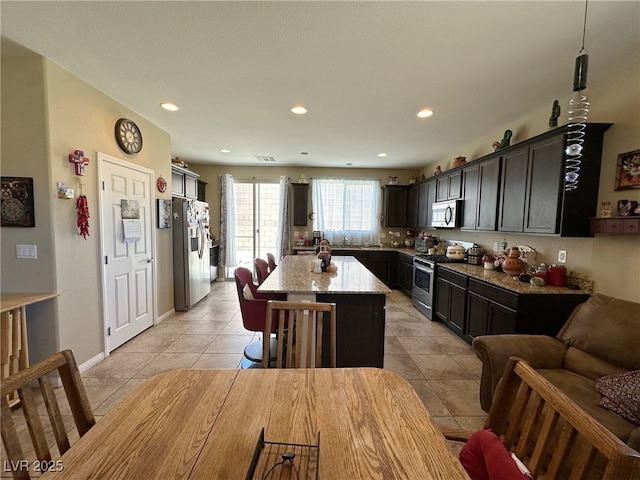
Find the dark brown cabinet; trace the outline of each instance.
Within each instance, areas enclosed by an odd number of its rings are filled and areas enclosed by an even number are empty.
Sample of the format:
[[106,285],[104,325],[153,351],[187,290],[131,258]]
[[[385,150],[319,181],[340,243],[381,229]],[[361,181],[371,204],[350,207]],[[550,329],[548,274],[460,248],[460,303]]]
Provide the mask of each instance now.
[[307,226],[308,204],[308,184],[300,183],[292,183],[293,191],[293,201],[294,205],[293,210],[293,226]]
[[467,277],[458,273],[437,268],[436,279],[436,291],[435,312],[437,317],[451,330],[462,337],[465,331],[466,303],[466,295]]
[[334,247],[332,250],[332,255],[337,256],[353,256],[381,281],[390,287],[395,287],[397,279],[397,252],[392,250],[383,250],[379,251],[364,249],[360,249],[345,247]]
[[206,200],[206,187],[207,183],[203,181],[199,180],[197,180],[197,200],[205,202]]
[[[476,336],[484,335],[516,333],[521,334],[535,334],[555,336],[574,308],[588,299],[589,294],[568,292],[562,293],[519,293],[488,282],[467,274],[460,273],[446,267],[438,266],[436,270],[436,288],[434,310],[438,319],[451,330],[470,344]],[[477,267],[480,273],[483,268]]]
[[640,217],[636,216],[637,217],[618,217],[592,218],[590,221],[591,229],[591,233],[598,233],[614,235],[633,234],[640,234]]
[[172,181],[171,190],[172,196],[196,199],[198,198],[198,174],[176,165],[171,165]]
[[568,127],[561,127],[514,146],[502,152],[502,167],[500,193],[498,231],[509,232],[547,234],[559,234],[563,236],[589,236],[589,218],[596,214],[603,135],[611,124],[587,124],[582,151],[582,158],[578,186],[572,190],[566,190],[564,185],[565,155]]
[[413,228],[417,228],[419,226],[418,221],[419,195],[420,184],[413,184],[408,187],[407,208],[407,227]]
[[463,171],[463,212],[461,230],[472,230],[495,231],[497,224],[498,199],[500,176],[500,157],[496,156],[467,166]]
[[403,227],[407,226],[407,220],[409,186],[405,185],[388,185],[384,187],[383,218],[383,225],[386,227]]
[[436,201],[440,202],[450,200],[456,200],[461,198],[462,180],[462,170],[457,170],[453,172],[438,175],[437,180],[437,184]]
[[397,271],[396,284],[406,295],[411,296],[412,294],[413,272],[413,256],[400,252],[398,252],[397,265]]
[[418,193],[418,228],[431,228],[432,210],[432,206],[436,199],[436,194],[437,184],[436,180],[431,180],[420,183]]

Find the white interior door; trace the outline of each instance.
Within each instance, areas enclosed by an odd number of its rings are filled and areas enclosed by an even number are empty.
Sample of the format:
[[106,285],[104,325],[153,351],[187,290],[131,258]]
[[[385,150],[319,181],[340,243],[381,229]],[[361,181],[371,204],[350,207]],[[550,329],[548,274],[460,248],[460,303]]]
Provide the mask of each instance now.
[[[152,171],[148,169],[99,153],[98,158],[100,170],[102,244],[103,248],[103,301],[105,316],[105,327],[106,351],[110,352],[154,324],[155,315],[155,297],[153,236]],[[137,201],[139,214],[140,240],[125,243],[122,216],[122,200]]]

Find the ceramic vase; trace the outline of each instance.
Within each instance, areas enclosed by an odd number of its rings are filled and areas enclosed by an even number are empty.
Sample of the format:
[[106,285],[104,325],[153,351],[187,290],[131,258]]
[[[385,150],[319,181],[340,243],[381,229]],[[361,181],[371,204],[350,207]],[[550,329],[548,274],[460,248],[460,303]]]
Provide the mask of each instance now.
[[502,268],[505,273],[511,276],[518,275],[524,271],[524,262],[520,258],[520,250],[516,247],[512,247],[508,256],[502,265]]

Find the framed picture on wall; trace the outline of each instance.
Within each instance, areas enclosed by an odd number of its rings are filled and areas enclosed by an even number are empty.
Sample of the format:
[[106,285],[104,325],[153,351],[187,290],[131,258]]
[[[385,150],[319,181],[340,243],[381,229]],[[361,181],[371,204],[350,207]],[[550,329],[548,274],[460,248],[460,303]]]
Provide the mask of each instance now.
[[618,155],[615,185],[615,190],[636,189],[640,189],[640,150],[623,153]]
[[172,200],[158,199],[157,202],[158,228],[160,229],[171,228]]
[[1,186],[0,197],[1,201],[0,205],[1,217],[0,226],[29,227],[35,227],[33,184],[33,178],[25,177],[7,177],[3,176],[0,178]]

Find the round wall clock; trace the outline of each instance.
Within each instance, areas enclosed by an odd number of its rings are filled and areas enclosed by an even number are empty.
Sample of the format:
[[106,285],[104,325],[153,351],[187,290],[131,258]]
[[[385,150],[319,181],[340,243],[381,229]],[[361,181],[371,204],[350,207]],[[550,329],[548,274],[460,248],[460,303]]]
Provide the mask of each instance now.
[[142,135],[137,125],[132,120],[121,118],[115,123],[115,137],[120,148],[127,154],[134,154],[140,152],[142,145]]

